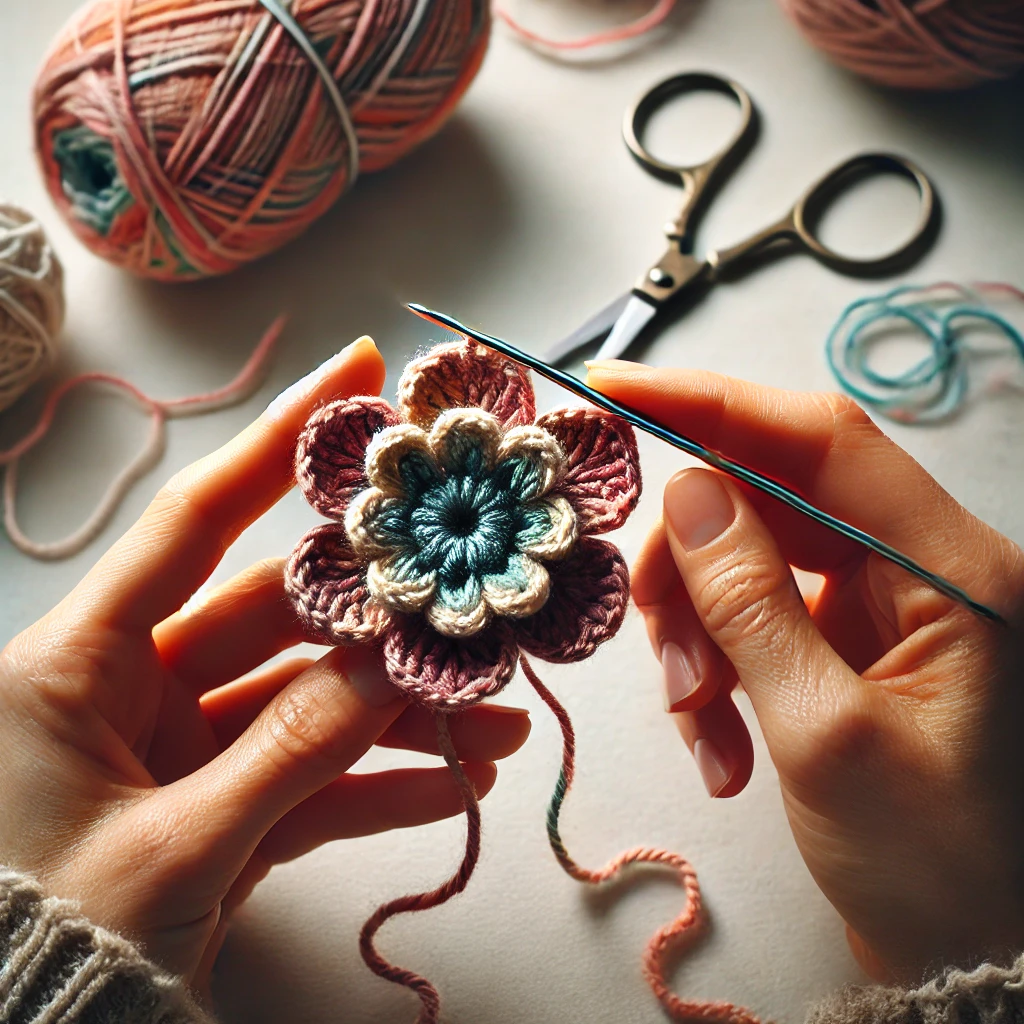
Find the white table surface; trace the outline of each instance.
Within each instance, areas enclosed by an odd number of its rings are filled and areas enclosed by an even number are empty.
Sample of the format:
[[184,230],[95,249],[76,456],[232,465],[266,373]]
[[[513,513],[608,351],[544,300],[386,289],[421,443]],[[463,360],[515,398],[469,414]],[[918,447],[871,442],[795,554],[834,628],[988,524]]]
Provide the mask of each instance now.
[[[1018,279],[1024,247],[1024,142],[1019,85],[946,99],[889,95],[851,78],[809,50],[770,0],[709,0],[684,7],[664,34],[620,61],[561,64],[519,47],[499,25],[485,68],[449,128],[400,166],[365,180],[307,235],[284,251],[227,279],[181,288],[138,283],[91,256],[68,234],[43,191],[31,152],[28,95],[39,58],[77,0],[37,0],[0,6],[0,193],[39,212],[67,266],[69,311],[62,369],[100,368],[118,372],[162,396],[204,390],[230,378],[267,322],[284,309],[294,317],[260,396],[233,411],[172,424],[166,458],[134,490],[103,538],[78,558],[52,565],[31,563],[0,538],[0,643],[34,620],[70,589],[108,543],[137,516],[165,476],[229,438],[280,389],[360,333],[373,334],[389,361],[391,391],[402,363],[429,335],[395,300],[419,299],[530,347],[555,340],[621,291],[661,250],[660,224],[676,210],[677,192],[639,172],[622,147],[618,123],[627,100],[664,75],[696,66],[734,75],[749,87],[765,116],[761,141],[707,217],[701,238],[725,245],[779,213],[810,178],[857,149],[893,148],[916,158],[937,181],[947,210],[942,236],[912,279]],[[580,736],[580,779],[564,817],[564,837],[579,859],[596,865],[634,842],[662,844],[686,853],[698,867],[712,920],[707,940],[681,961],[673,980],[683,993],[738,1001],[775,1020],[799,1020],[811,1000],[860,975],[845,947],[841,923],[808,876],[790,838],[771,765],[759,739],[754,780],[736,800],[711,802],[659,701],[657,665],[634,613],[617,639],[588,664],[543,672],[573,714]],[[486,801],[482,864],[466,895],[440,910],[387,924],[380,940],[386,954],[438,983],[451,1024],[581,1024],[592,1021],[654,1024],[662,1018],[638,971],[647,935],[676,912],[680,896],[671,881],[630,887],[618,900],[596,899],[559,872],[546,846],[543,819],[559,756],[557,730],[521,679],[504,696],[531,707],[535,729],[524,751],[503,765],[495,791]],[[242,913],[219,964],[216,988],[226,1022],[412,1022],[416,1000],[366,972],[355,949],[359,925],[381,900],[445,878],[459,856],[464,826],[459,821],[332,846],[273,872]],[[870,289],[796,256],[718,290],[662,334],[644,355],[651,363],[694,365],[797,390],[831,388],[820,345],[844,303]],[[1018,389],[980,396],[952,425],[890,430],[960,501],[1016,540],[1024,541],[1019,445],[1024,409]],[[137,416],[114,400],[90,394],[70,404],[55,433],[23,473],[22,516],[33,535],[52,538],[74,526],[142,436]],[[315,517],[293,493],[231,548],[214,578],[223,579],[258,558],[287,552]],[[647,495],[618,541],[631,558],[659,508],[661,485],[683,461],[669,449],[642,442]],[[907,220],[906,194],[882,188],[868,214],[849,207],[831,226],[854,246]],[[623,13],[612,4],[521,0],[520,13],[557,32],[608,24]],[[0,441],[14,437],[38,407],[39,390],[0,422]],[[410,757],[377,752],[372,765],[410,763]],[[671,125],[659,124],[654,138],[672,142]],[[560,400],[551,387],[542,386],[543,407]]]

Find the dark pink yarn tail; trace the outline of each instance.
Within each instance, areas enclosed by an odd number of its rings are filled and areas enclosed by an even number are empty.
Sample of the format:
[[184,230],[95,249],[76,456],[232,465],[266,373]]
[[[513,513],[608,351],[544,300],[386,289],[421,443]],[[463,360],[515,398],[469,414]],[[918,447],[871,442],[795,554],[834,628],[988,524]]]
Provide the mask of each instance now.
[[595,870],[578,865],[568,853],[560,836],[558,820],[562,805],[573,781],[575,769],[575,733],[567,711],[541,681],[525,657],[521,657],[520,664],[528,680],[559,722],[563,738],[563,754],[561,770],[548,812],[547,825],[550,844],[558,862],[569,875],[579,881],[596,885],[611,881],[630,865],[646,863],[669,867],[677,872],[686,897],[682,911],[674,920],[659,930],[649,941],[643,956],[643,974],[670,1019],[682,1022],[715,1022],[719,1024],[762,1024],[758,1017],[746,1009],[727,1002],[683,999],[672,991],[665,979],[665,969],[667,957],[698,937],[702,920],[701,894],[695,871],[690,863],[681,855],[657,848],[637,847],[620,854],[602,868]]
[[402,913],[423,911],[441,905],[465,889],[476,866],[480,854],[481,822],[479,805],[473,786],[460,763],[452,742],[446,716],[440,713],[436,715],[439,746],[460,790],[467,818],[467,837],[465,853],[457,871],[439,887],[428,892],[404,896],[383,904],[364,924],[360,936],[360,951],[368,967],[381,977],[414,990],[423,1003],[416,1024],[437,1024],[439,1019],[440,999],[436,988],[426,979],[412,971],[393,965],[381,956],[374,944],[375,934],[388,919]]

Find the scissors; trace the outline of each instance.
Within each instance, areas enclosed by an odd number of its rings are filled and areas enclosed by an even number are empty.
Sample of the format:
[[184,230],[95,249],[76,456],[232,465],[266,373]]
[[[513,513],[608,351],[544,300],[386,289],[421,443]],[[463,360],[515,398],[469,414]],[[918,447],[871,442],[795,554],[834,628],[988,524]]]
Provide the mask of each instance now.
[[[750,148],[757,131],[757,112],[749,93],[737,82],[707,72],[688,72],[671,77],[653,86],[626,111],[623,126],[624,143],[638,163],[652,176],[682,186],[684,197],[679,215],[663,227],[669,244],[662,257],[639,278],[635,286],[546,352],[547,362],[558,363],[577,350],[606,336],[596,358],[616,358],[622,355],[650,322],[683,297],[722,280],[736,268],[793,247],[808,253],[821,263],[846,275],[869,277],[890,274],[914,262],[931,245],[937,225],[938,202],[928,176],[911,160],[889,153],[860,153],[833,168],[801,195],[791,209],[777,221],[731,248],[710,250],[702,260],[693,255],[693,234],[713,195]],[[920,195],[919,219],[910,239],[892,251],[875,258],[848,258],[821,241],[816,232],[823,214],[834,199],[853,183],[881,174],[894,174],[911,180]],[[651,154],[643,144],[642,133],[654,112],[681,94],[709,91],[725,94],[739,103],[740,125],[726,146],[703,163],[686,165],[667,162]]]

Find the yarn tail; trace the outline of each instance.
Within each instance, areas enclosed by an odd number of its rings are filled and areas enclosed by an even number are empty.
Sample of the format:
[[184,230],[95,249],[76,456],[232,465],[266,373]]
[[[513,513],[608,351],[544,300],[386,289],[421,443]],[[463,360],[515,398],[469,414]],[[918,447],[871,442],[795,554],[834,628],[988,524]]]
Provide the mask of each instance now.
[[523,672],[540,697],[555,715],[562,731],[563,749],[561,769],[547,813],[547,829],[550,845],[559,864],[568,875],[581,882],[597,885],[614,880],[625,868],[635,864],[653,864],[670,868],[677,872],[686,897],[683,909],[672,922],[658,930],[648,943],[643,956],[643,974],[668,1016],[675,1021],[697,1021],[721,1024],[761,1024],[760,1019],[748,1010],[727,1002],[686,1000],[673,993],[665,979],[666,960],[672,952],[693,941],[699,933],[702,921],[701,895],[695,871],[689,862],[681,855],[657,848],[637,847],[620,854],[602,868],[595,870],[582,867],[568,853],[559,832],[559,819],[562,806],[574,779],[575,767],[575,732],[567,711],[541,681],[525,657],[520,657]]
[[[166,419],[207,413],[227,408],[248,398],[259,385],[271,354],[285,326],[287,317],[281,316],[268,328],[238,375],[228,384],[211,392],[169,400],[154,399],[120,376],[99,372],[81,373],[59,384],[49,395],[35,427],[11,448],[0,451],[0,474],[6,468],[3,484],[3,523],[11,543],[24,554],[40,560],[56,560],[77,555],[106,527],[132,486],[156,464],[163,449]],[[51,542],[38,542],[26,535],[17,518],[18,461],[48,434],[61,404],[69,393],[86,384],[99,384],[121,391],[150,417],[150,427],[143,448],[111,483],[94,510],[79,528],[63,539]]]
[[480,854],[481,822],[479,805],[474,789],[459,760],[451,739],[447,718],[443,713],[436,716],[439,747],[461,793],[467,818],[467,839],[463,859],[455,873],[439,887],[428,892],[408,895],[383,904],[365,923],[360,935],[360,951],[368,967],[381,977],[411,989],[419,996],[422,1005],[416,1024],[438,1024],[440,1000],[437,990],[428,980],[413,972],[389,963],[376,949],[374,939],[381,926],[390,918],[402,913],[422,911],[441,905],[465,889],[476,866]]
[[645,14],[636,20],[614,28],[573,39],[563,40],[554,39],[535,32],[516,19],[504,6],[497,4],[494,8],[495,15],[504,21],[512,31],[528,44],[555,51],[580,51],[622,41],[647,34],[663,23],[668,18],[675,6],[677,0],[657,0],[656,4]]

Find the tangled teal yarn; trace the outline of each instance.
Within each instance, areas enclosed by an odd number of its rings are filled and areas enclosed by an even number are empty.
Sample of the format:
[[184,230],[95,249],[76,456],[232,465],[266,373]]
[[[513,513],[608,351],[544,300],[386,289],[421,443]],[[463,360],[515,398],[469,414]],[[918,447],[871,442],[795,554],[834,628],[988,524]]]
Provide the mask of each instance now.
[[[984,284],[971,288],[945,283],[924,287],[902,285],[880,296],[862,298],[847,305],[826,340],[826,357],[837,382],[859,401],[887,417],[905,423],[935,422],[949,418],[961,409],[969,388],[967,334],[988,326],[1011,342],[1017,354],[1024,360],[1024,338],[1018,329],[985,301],[984,293],[1007,292],[1019,298],[1019,293],[1010,286]],[[890,374],[880,371],[870,361],[872,349],[889,331],[906,326],[925,339],[930,349],[925,356],[904,370]]]

